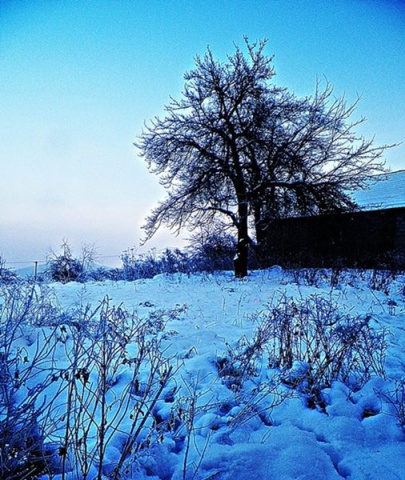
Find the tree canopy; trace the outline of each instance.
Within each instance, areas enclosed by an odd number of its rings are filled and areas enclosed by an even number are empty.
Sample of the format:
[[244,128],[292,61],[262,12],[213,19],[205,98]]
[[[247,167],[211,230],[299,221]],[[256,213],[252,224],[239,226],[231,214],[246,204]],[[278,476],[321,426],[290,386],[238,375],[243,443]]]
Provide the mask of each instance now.
[[209,48],[203,57],[196,56],[194,69],[184,75],[185,85],[180,100],[172,99],[166,107],[163,119],[156,117],[143,131],[137,145],[151,172],[160,176],[160,181],[168,193],[147,218],[145,228],[147,239],[151,238],[163,223],[176,232],[185,227],[192,229],[220,218],[222,223],[235,228],[237,233],[237,251],[235,257],[235,274],[240,277],[247,275],[248,246],[253,243],[260,249],[264,243],[268,227],[274,219],[297,215],[310,215],[351,210],[357,208],[349,192],[365,187],[370,176],[384,171],[381,159],[386,146],[374,146],[374,139],[368,140],[355,133],[355,128],[365,120],[350,121],[358,103],[347,105],[344,98],[334,98],[332,86],[327,82],[323,89],[318,82],[313,96],[301,98],[273,83],[274,75],[273,58],[264,54],[266,41],[251,44],[245,38],[245,53],[238,45],[224,63],[216,60]]

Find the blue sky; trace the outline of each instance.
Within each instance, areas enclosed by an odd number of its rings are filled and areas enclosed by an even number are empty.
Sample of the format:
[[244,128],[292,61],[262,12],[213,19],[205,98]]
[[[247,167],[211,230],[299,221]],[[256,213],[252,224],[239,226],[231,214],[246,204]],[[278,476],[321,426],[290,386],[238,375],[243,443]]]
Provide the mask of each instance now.
[[[94,244],[101,256],[119,256],[125,248],[139,245],[145,216],[164,194],[156,177],[148,173],[133,144],[147,120],[162,114],[170,96],[180,97],[184,72],[193,67],[195,55],[204,53],[208,45],[220,60],[233,51],[233,43],[242,44],[244,34],[252,40],[268,38],[267,54],[275,55],[276,83],[287,87],[299,95],[311,95],[317,78],[325,78],[334,85],[336,96],[345,95],[349,103],[362,96],[355,118],[363,116],[368,120],[358,131],[368,137],[375,137],[377,144],[405,142],[405,2],[397,0],[265,0],[228,1],[224,0],[150,0],[0,0],[0,151],[1,173],[0,204],[0,253],[7,262],[43,260],[51,248],[56,251],[64,238],[79,255],[82,244]],[[405,168],[405,145],[386,153],[387,164],[394,170]],[[146,248],[177,245],[177,239],[162,231]]]

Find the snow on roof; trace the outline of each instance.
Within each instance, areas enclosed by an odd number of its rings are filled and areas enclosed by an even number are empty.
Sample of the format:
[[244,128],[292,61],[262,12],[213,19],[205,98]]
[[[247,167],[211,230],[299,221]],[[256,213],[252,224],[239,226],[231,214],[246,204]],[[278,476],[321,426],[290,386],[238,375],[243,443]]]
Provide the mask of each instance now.
[[393,208],[405,207],[405,170],[394,172],[382,176],[381,180],[374,182],[370,181],[370,187],[366,190],[359,190],[352,193],[352,197],[361,208],[365,210],[379,210]]

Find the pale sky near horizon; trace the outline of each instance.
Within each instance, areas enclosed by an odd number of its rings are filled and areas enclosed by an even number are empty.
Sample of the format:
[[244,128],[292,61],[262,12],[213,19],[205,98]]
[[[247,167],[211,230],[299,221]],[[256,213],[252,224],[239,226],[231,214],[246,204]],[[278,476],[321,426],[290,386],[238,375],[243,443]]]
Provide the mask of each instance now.
[[[276,82],[301,96],[313,94],[316,78],[326,78],[335,88],[336,96],[345,95],[349,103],[362,96],[354,118],[365,116],[368,120],[358,131],[368,138],[374,136],[377,145],[405,142],[405,2],[401,0],[233,0],[207,0],[203,1],[169,0],[0,0],[0,254],[8,263],[43,261],[51,248],[57,252],[64,238],[78,255],[83,244],[94,244],[100,256],[119,256],[127,247],[137,247],[142,234],[140,227],[149,211],[164,195],[157,178],[149,173],[133,145],[145,122],[162,113],[171,96],[179,99],[185,72],[193,67],[195,55],[204,53],[208,45],[219,60],[234,52],[234,42],[242,46],[244,34],[251,40],[268,38],[266,53],[275,56]],[[386,154],[387,165],[394,170],[405,169],[405,146],[401,145]],[[163,232],[142,249],[177,245],[177,239]]]

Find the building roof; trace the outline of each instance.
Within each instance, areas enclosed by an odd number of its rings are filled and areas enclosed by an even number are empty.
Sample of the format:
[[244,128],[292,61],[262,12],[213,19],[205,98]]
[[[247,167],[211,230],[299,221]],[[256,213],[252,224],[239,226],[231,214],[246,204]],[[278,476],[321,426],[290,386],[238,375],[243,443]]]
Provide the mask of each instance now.
[[364,190],[360,190],[352,193],[352,197],[361,208],[365,210],[380,210],[385,209],[405,207],[405,170],[400,170],[382,176],[378,181],[374,182],[370,181],[370,185],[368,189]]

